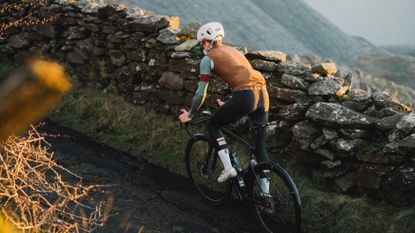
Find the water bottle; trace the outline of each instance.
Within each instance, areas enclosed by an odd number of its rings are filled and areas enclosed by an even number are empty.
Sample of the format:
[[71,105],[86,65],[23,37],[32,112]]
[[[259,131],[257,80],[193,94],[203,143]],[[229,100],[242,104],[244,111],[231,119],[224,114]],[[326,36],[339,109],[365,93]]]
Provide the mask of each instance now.
[[233,166],[237,172],[237,176],[238,182],[240,187],[245,187],[245,184],[243,178],[243,171],[239,158],[235,152],[231,152],[230,155],[230,159]]

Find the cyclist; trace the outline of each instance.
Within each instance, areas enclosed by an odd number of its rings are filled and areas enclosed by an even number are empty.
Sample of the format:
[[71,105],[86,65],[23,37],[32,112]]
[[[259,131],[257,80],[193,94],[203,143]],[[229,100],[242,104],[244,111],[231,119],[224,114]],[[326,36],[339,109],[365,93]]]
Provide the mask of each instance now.
[[[198,85],[190,110],[181,109],[179,120],[183,123],[190,121],[195,112],[200,108],[205,99],[211,74],[214,73],[232,88],[232,97],[224,103],[218,98],[217,102],[220,107],[212,117],[208,124],[208,132],[213,140],[219,156],[224,168],[217,182],[223,182],[237,175],[236,171],[231,164],[227,144],[221,129],[225,125],[235,121],[246,115],[247,115],[253,120],[262,124],[266,124],[268,120],[269,99],[265,80],[261,73],[253,69],[244,55],[235,48],[223,45],[222,41],[225,34],[223,27],[220,23],[214,22],[203,25],[198,31],[197,39],[203,47],[205,55],[201,61]],[[259,161],[269,161],[265,146],[265,128],[261,127],[255,141],[255,155]],[[266,178],[261,178],[261,188],[265,193],[269,193],[269,183]]]

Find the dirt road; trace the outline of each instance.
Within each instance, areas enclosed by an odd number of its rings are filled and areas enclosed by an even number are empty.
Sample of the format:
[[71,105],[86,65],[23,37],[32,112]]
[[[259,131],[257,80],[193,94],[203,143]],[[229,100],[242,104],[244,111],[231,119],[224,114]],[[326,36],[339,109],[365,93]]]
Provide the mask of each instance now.
[[129,155],[92,141],[88,137],[52,123],[49,122],[38,130],[46,136],[47,141],[52,145],[57,160],[66,167],[82,176],[86,183],[115,185],[109,188],[114,198],[114,202],[108,223],[104,229],[100,229],[99,232],[137,232],[143,226],[143,232],[177,232],[188,233],[235,232],[239,233],[248,232],[259,232],[252,227],[256,224],[250,218],[247,213],[248,208],[234,199],[222,207],[212,207],[205,204],[196,193],[187,178],[180,177],[162,168],[140,161]]

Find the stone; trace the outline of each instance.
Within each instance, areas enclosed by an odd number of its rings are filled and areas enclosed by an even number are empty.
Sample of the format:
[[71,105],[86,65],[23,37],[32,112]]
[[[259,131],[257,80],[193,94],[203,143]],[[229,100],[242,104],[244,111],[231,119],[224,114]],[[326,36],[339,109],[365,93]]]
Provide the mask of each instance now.
[[152,16],[148,15],[146,16],[135,17],[131,17],[129,18],[134,18],[133,20],[129,21],[123,25],[122,25],[121,29],[128,32],[133,32],[138,31],[154,33],[157,32],[162,29],[168,27],[170,22],[168,18],[164,16],[160,16],[156,15]]
[[394,165],[403,163],[406,159],[405,156],[398,153],[387,153],[383,152],[383,148],[366,148],[355,155],[356,158],[361,161],[372,163]]
[[83,28],[82,28],[78,26],[72,26],[74,27],[69,27],[65,32],[63,36],[68,40],[75,40],[84,39],[88,37],[88,34],[85,32],[84,32]]
[[368,173],[374,174],[378,176],[382,176],[394,170],[395,167],[393,166],[388,165],[384,165],[368,163],[364,163],[360,165],[360,169],[364,170],[367,174]]
[[118,67],[120,67],[124,64],[125,64],[126,59],[124,55],[124,54],[117,50],[112,50],[108,52],[108,57],[109,55],[112,64]]
[[337,152],[336,155],[343,157],[349,158],[356,154],[356,152],[357,152],[369,144],[365,140],[359,139],[346,139],[340,138],[338,139],[332,140],[330,143],[332,149]]
[[181,23],[180,17],[176,16],[164,16],[168,21],[169,23],[169,27],[175,30],[179,31],[180,27],[180,23]]
[[286,62],[286,54],[282,52],[278,51],[250,51],[245,54],[245,55],[247,59],[251,60],[258,59],[262,60],[271,61],[278,63],[282,62]]
[[114,7],[110,5],[105,5],[107,6],[101,7],[97,10],[97,14],[98,18],[103,19],[109,18],[109,17],[113,16],[116,12],[116,11]]
[[306,117],[324,125],[329,126],[352,128],[359,128],[357,129],[368,128],[373,127],[376,121],[372,118],[357,112],[351,110],[341,105],[334,103],[318,102],[309,108],[306,114]]
[[141,44],[142,44],[140,40],[140,37],[139,36],[135,36],[131,38],[127,38],[124,42],[122,46],[125,49],[139,49]]
[[42,24],[38,25],[35,29],[40,35],[50,38],[55,38],[56,36],[56,32],[55,27],[54,25],[50,23],[45,23],[47,24]]
[[362,169],[358,169],[357,174],[357,186],[372,190],[375,190],[380,188],[382,183],[382,179],[381,177],[371,173],[365,172],[366,171]]
[[360,89],[351,89],[344,98],[350,101],[361,103],[364,102],[370,102],[371,100],[370,96],[367,92],[367,91]]
[[161,77],[158,83],[159,83],[160,86],[168,89],[177,90],[182,90],[184,86],[184,80],[178,75],[172,72],[168,71],[164,72],[163,72]]
[[169,61],[169,65],[168,69],[171,71],[179,73],[196,74],[198,75],[199,74],[199,70],[200,60],[195,60],[186,58],[184,59],[170,59]]
[[182,28],[178,34],[179,39],[180,38],[184,38],[186,39],[190,38],[195,39],[197,38],[197,33],[199,29],[202,25],[201,23],[196,21],[192,21],[191,23],[187,24]]
[[313,73],[317,73],[323,76],[328,76],[335,75],[337,71],[337,68],[335,64],[333,63],[322,63],[322,64],[312,67],[312,71]]
[[324,149],[318,148],[320,149],[318,149],[314,151],[315,153],[324,157],[328,159],[332,160],[336,159],[335,158],[334,152],[333,154],[330,150]]
[[398,98],[394,95],[388,92],[384,91],[375,91],[372,96],[375,104],[379,107],[388,107],[392,105],[393,104],[399,104],[399,102]]
[[309,95],[336,95],[336,93],[341,89],[341,85],[335,80],[330,78],[324,80],[315,82],[309,87],[308,91]]
[[305,64],[297,62],[282,62],[277,65],[277,71],[283,74],[286,74],[296,76],[301,76],[306,75],[311,73],[311,67],[309,64]]
[[123,41],[123,37],[121,36],[125,35],[127,35],[123,33],[125,32],[119,31],[113,34],[109,34],[106,38],[108,42],[113,43],[121,43]]
[[160,31],[158,36],[157,39],[159,41],[164,44],[179,44],[180,42],[181,41],[177,40],[176,36],[179,30],[169,27]]
[[230,93],[230,87],[223,82],[215,78],[216,79],[211,79],[209,85],[209,90],[211,93],[215,93],[221,95],[225,95]]
[[393,142],[398,141],[405,137],[409,135],[410,133],[415,131],[415,113],[410,114],[402,117],[397,123],[393,130],[389,135],[388,138],[389,142]]
[[407,134],[414,131],[415,129],[415,114],[414,112],[402,117],[400,121],[396,124],[396,129],[403,133],[403,134]]
[[310,144],[310,148],[313,150],[315,150],[323,146],[329,142],[329,140],[328,140],[323,136],[325,135],[322,135],[319,137]]
[[294,121],[303,119],[306,111],[306,107],[299,105],[301,104],[295,103],[294,104],[282,107],[279,111],[278,110],[277,116],[286,120],[289,120]]
[[414,152],[415,150],[415,133],[404,138],[398,142],[399,146],[399,148],[404,149],[404,150]]
[[352,110],[359,112],[365,112],[368,108],[370,106],[370,102],[368,103],[359,103],[351,101],[344,101],[346,102],[342,102],[342,105]]
[[414,111],[409,107],[400,103],[397,97],[393,94],[389,93],[385,91],[376,91],[372,96],[373,100],[375,104],[378,108],[382,108],[386,107],[391,108],[396,111],[401,112],[410,113],[408,112]]
[[369,94],[365,91],[361,89],[351,89],[347,94],[342,96],[342,104],[348,108],[360,112],[362,112],[368,109],[368,108],[372,102]]
[[342,193],[347,192],[352,189],[356,185],[357,181],[356,176],[356,172],[349,172],[343,176],[334,180],[335,184],[339,189]]
[[182,96],[180,96],[184,93],[177,92],[177,90],[160,89],[157,97],[158,98],[164,101],[169,104],[175,104],[177,105],[182,104],[183,100]]
[[128,59],[137,61],[144,62],[147,60],[147,55],[146,50],[142,49],[137,49],[139,50],[131,50],[127,51],[126,56]]
[[9,41],[8,45],[12,47],[13,48],[20,49],[25,47],[29,45],[29,41],[25,38],[24,34],[17,34],[12,36],[8,39]]
[[388,131],[393,129],[396,125],[403,117],[404,115],[400,113],[398,114],[397,114],[385,117],[379,120],[376,124],[377,128],[384,131]]
[[284,88],[274,87],[269,87],[269,90],[268,88],[270,98],[272,98],[282,100],[291,103],[300,102],[300,103],[305,99],[307,98],[307,94],[305,92],[297,90],[293,90]]
[[326,128],[323,128],[322,131],[324,136],[327,140],[331,140],[335,139],[339,137],[337,132],[334,130]]
[[326,79],[326,77],[322,77],[322,76],[316,73],[310,73],[304,76],[304,80],[305,80],[312,83],[314,82],[321,81]]
[[184,86],[185,90],[193,93],[197,90],[198,85],[197,81],[193,80],[184,80]]
[[364,138],[365,137],[369,135],[368,131],[359,129],[341,129],[339,130],[342,135],[347,138],[352,139]]
[[276,71],[276,68],[277,64],[275,62],[262,60],[258,59],[255,59],[251,61],[251,64],[254,69],[262,71],[266,71],[271,72]]
[[341,161],[337,160],[324,160],[326,161],[322,161],[320,164],[323,168],[327,169],[331,169],[335,167],[339,166],[343,163]]
[[410,163],[397,167],[386,179],[384,185],[388,190],[391,190],[396,189],[400,191],[411,191],[415,189],[415,163]]
[[297,142],[293,141],[292,140],[286,148],[282,151],[280,155],[289,159],[294,159],[305,165],[307,165],[315,167],[319,166],[321,161],[323,160],[321,156],[316,155],[316,154],[306,150],[301,149],[305,147]]
[[186,41],[177,46],[176,46],[174,50],[177,52],[187,52],[191,51],[194,47],[198,45],[198,41],[195,39],[189,39],[191,40],[186,40]]
[[352,163],[343,161],[341,165],[336,167],[335,168],[323,171],[323,177],[326,178],[332,179],[335,178],[339,178],[351,172],[355,172],[357,170]]
[[90,51],[93,46],[92,41],[92,39],[91,38],[87,38],[87,39],[79,41],[75,44],[77,47],[83,51]]
[[386,144],[383,149],[382,152],[386,154],[387,153],[392,153],[392,154],[394,153],[402,155],[405,155],[405,152],[404,152],[400,149],[399,144],[398,142],[393,142]]
[[310,143],[314,141],[316,138],[320,136],[321,132],[319,128],[313,123],[310,121],[303,121],[298,123],[292,127],[292,135],[293,141],[297,142],[300,146],[302,150],[307,150],[309,147]]
[[99,30],[99,26],[95,24],[85,24],[85,29],[91,32],[98,32]]
[[69,63],[77,65],[81,65],[84,64],[84,61],[81,55],[73,51],[67,54],[66,59]]
[[173,52],[170,56],[171,58],[176,59],[191,58],[192,56],[193,55],[189,52]]
[[269,123],[269,127],[267,127],[267,144],[270,148],[274,148],[283,146],[287,145],[288,142],[291,141],[291,135],[288,129],[292,126],[289,122],[285,121],[273,121]]
[[116,32],[117,30],[114,26],[110,25],[101,25],[101,32],[105,34],[112,34]]
[[399,114],[400,112],[393,109],[393,108],[387,107],[385,107],[378,111],[377,115],[379,118],[383,118],[389,116],[396,115],[394,114]]
[[296,77],[291,75],[285,74],[283,74],[281,78],[281,84],[287,87],[292,89],[296,89],[304,91],[307,91],[309,87],[309,83],[304,80],[304,79]]

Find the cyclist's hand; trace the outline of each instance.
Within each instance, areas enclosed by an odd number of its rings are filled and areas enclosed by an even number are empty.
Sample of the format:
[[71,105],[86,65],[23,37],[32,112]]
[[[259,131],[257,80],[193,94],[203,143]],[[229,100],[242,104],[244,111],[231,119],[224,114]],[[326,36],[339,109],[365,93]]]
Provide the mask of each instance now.
[[180,122],[182,123],[186,123],[190,121],[192,119],[189,116],[188,112],[184,109],[181,109],[180,111],[181,113],[178,118],[179,118]]
[[220,107],[225,103],[219,99],[216,100],[219,107]]

